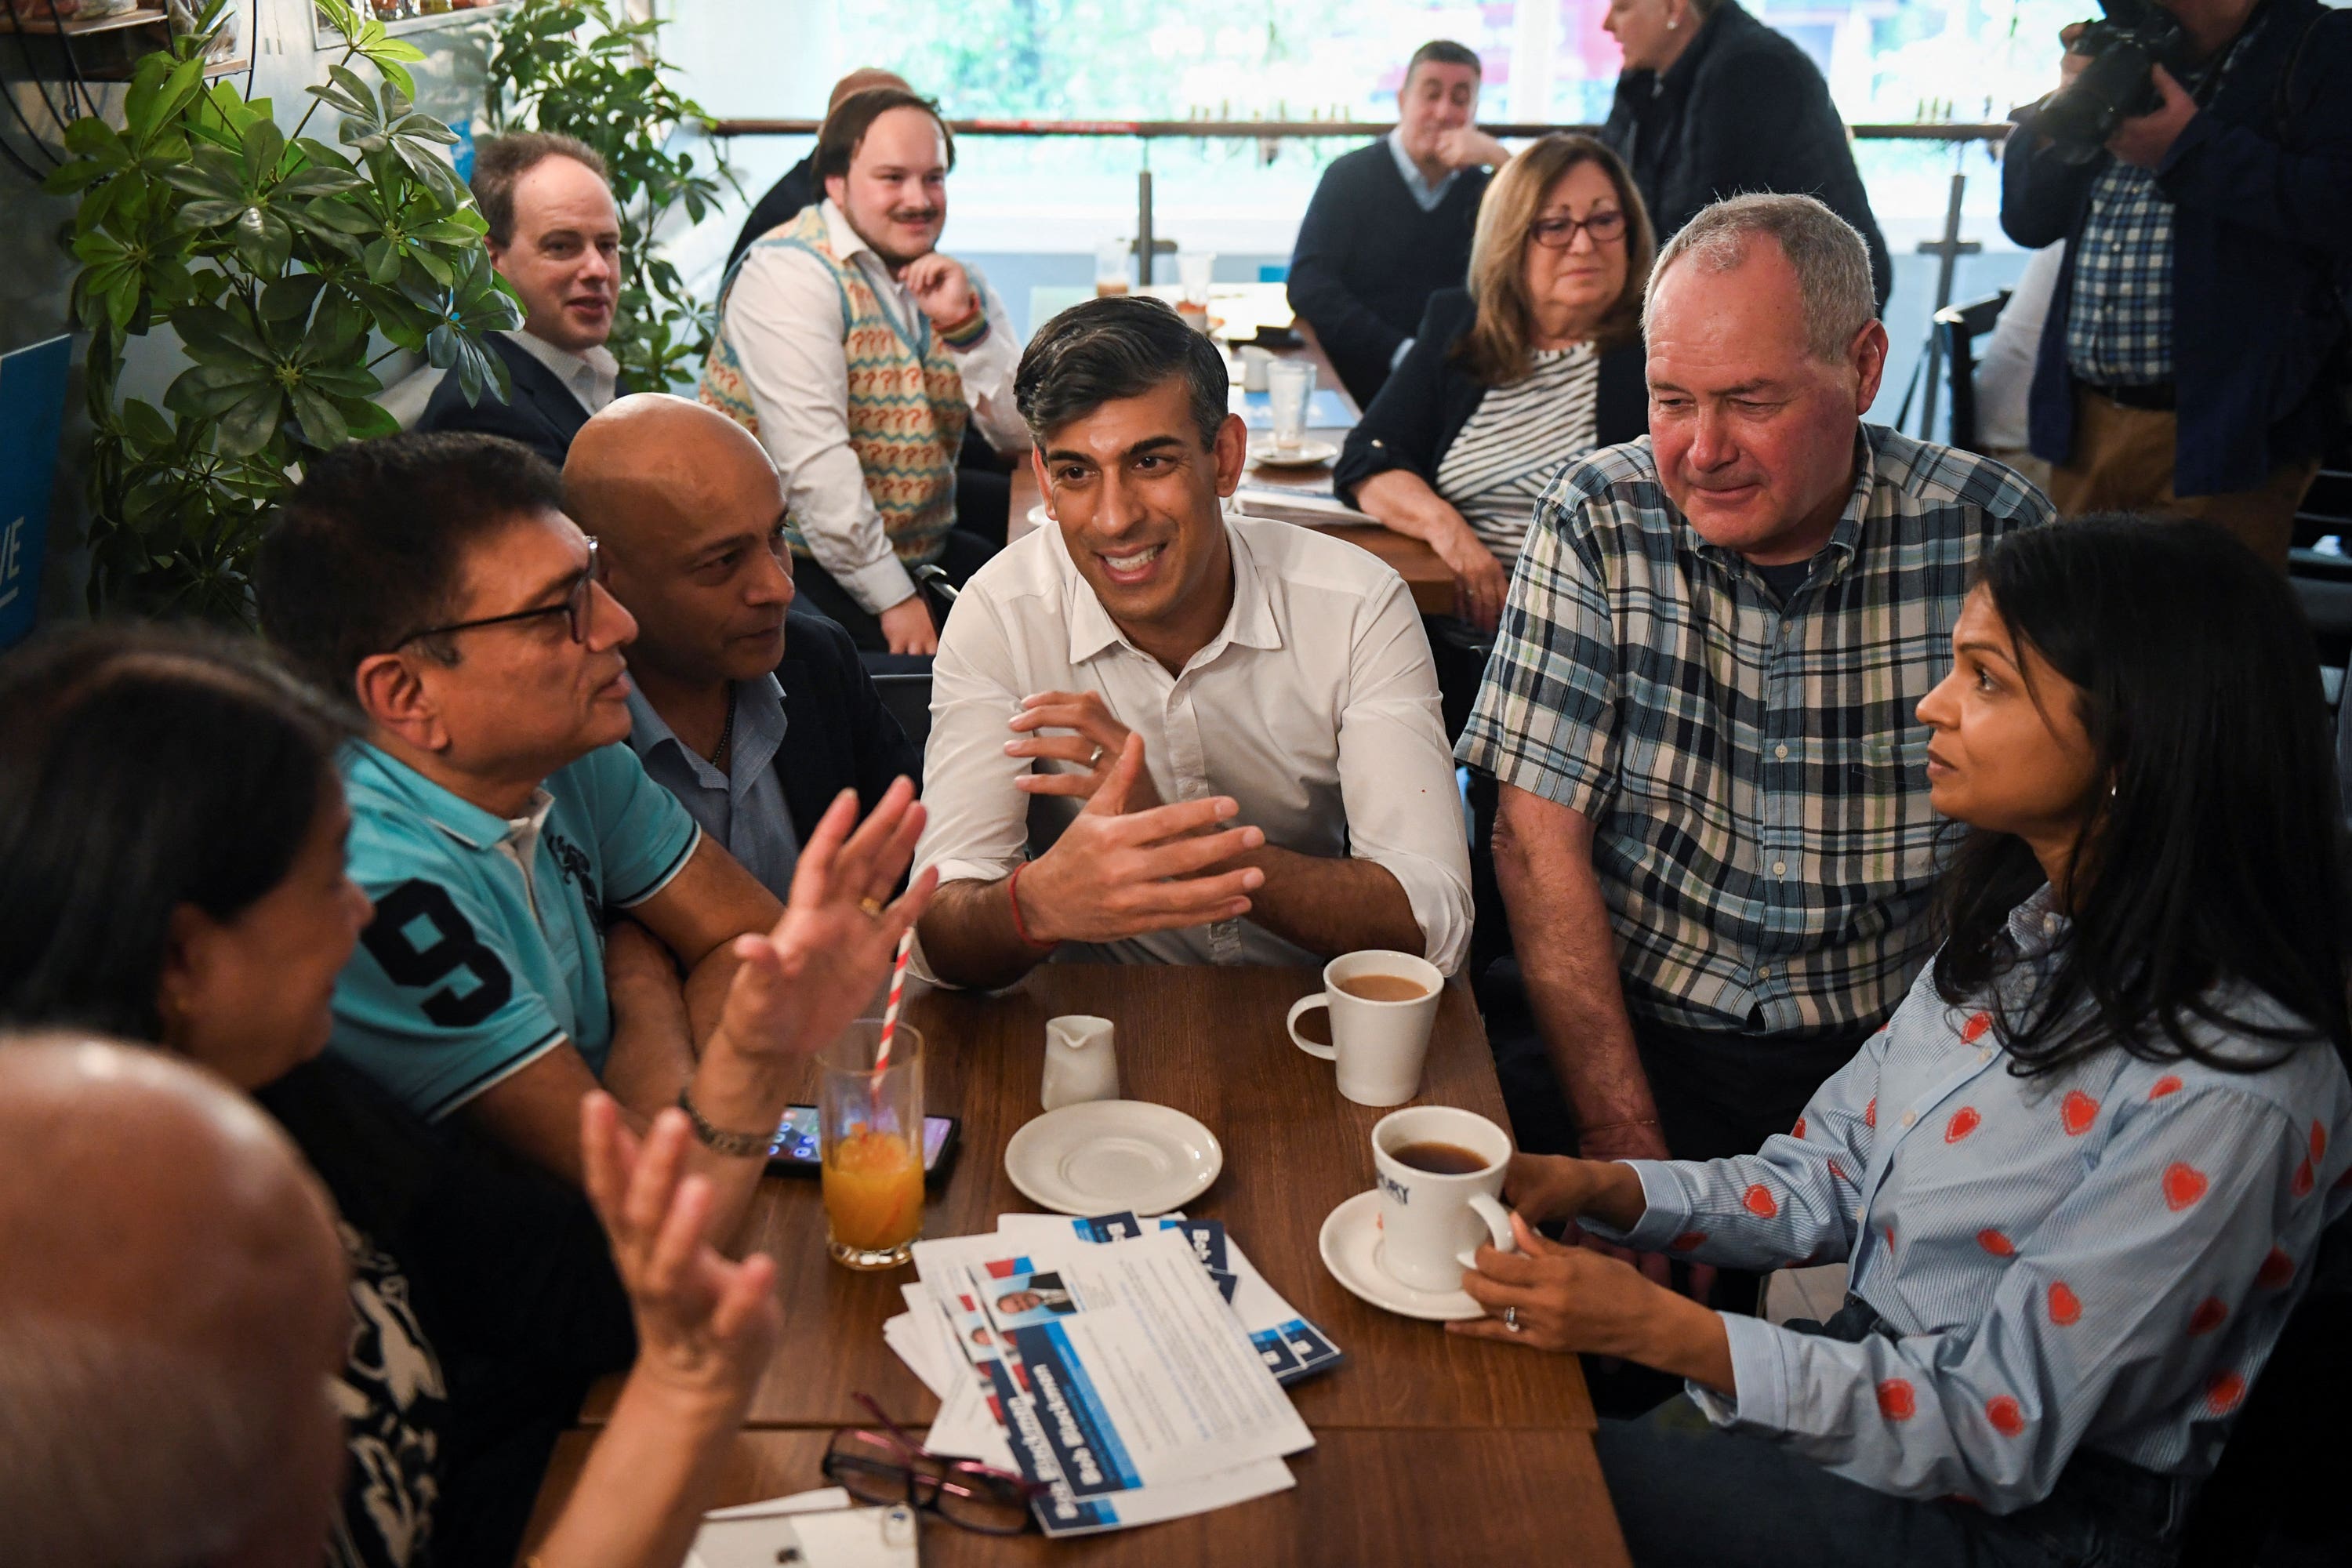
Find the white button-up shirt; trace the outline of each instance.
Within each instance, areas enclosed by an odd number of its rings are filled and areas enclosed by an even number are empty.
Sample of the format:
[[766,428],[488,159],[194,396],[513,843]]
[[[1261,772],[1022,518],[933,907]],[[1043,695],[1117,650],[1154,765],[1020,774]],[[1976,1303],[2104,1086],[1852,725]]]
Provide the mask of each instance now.
[[592,416],[614,401],[617,394],[618,360],[602,344],[581,353],[568,352],[525,331],[509,331],[503,334],[554,374]]
[[[1221,631],[1175,675],[1125,637],[1073,563],[1057,527],[1048,524],[1012,546],[973,576],[947,621],[937,659],[923,795],[929,818],[916,862],[938,868],[942,881],[1001,879],[1057,837],[1080,803],[1021,794],[1013,780],[1033,765],[1003,751],[1021,699],[1040,691],[1097,692],[1119,722],[1143,736],[1152,782],[1166,803],[1230,795],[1270,845],[1306,855],[1369,858],[1395,876],[1422,930],[1425,957],[1449,973],[1458,967],[1470,942],[1472,902],[1465,829],[1428,644],[1407,589],[1392,569],[1356,546],[1289,523],[1229,517],[1234,601]],[[1073,960],[1242,964],[1314,964],[1318,956],[1244,919],[1094,946],[1065,943],[1059,955]]]
[[[843,293],[821,258],[793,246],[755,246],[745,255],[724,305],[726,323],[757,418],[760,437],[786,480],[788,510],[816,560],[863,608],[877,614],[913,595],[916,584],[893,552],[850,441]],[[976,268],[965,268],[989,318],[989,332],[968,351],[948,347],[960,370],[964,398],[985,437],[1002,452],[1025,452],[1031,443],[1013,395],[1022,345],[1003,302]],[[832,252],[857,269],[904,335],[918,335],[927,325],[917,301],[828,197],[822,205]]]

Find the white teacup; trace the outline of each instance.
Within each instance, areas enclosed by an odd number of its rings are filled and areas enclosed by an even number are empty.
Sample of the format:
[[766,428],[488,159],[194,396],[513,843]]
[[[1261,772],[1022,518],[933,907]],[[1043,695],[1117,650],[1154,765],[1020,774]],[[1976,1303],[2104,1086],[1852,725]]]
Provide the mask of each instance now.
[[[1357,1103],[1379,1108],[1402,1104],[1416,1096],[1444,982],[1443,972],[1418,955],[1385,950],[1365,950],[1334,958],[1323,970],[1324,991],[1300,998],[1291,1008],[1286,1024],[1293,1042],[1307,1054],[1336,1061],[1336,1082],[1342,1096]],[[1307,1040],[1297,1028],[1301,1016],[1318,1006],[1328,1006],[1331,1045]],[[1361,994],[1367,988],[1392,991],[1391,997]]]
[[[1381,1239],[1375,1255],[1380,1268],[1403,1284],[1423,1291],[1449,1292],[1460,1289],[1463,1272],[1472,1267],[1477,1245],[1487,1241],[1503,1251],[1516,1250],[1508,1212],[1498,1199],[1512,1149],[1508,1136],[1494,1122],[1473,1112],[1451,1107],[1424,1106],[1395,1111],[1377,1122],[1371,1135],[1381,1200]],[[1398,1151],[1454,1151],[1466,1158],[1444,1163],[1467,1164],[1472,1157],[1480,1162],[1474,1169],[1430,1171],[1399,1158]]]

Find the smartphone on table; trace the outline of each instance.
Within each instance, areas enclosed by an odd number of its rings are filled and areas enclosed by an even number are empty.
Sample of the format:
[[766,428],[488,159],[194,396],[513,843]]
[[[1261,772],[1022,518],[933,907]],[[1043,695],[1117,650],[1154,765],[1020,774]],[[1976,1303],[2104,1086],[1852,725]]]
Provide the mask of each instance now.
[[[767,1155],[770,1171],[816,1176],[821,1169],[819,1119],[816,1107],[806,1105],[789,1105]],[[926,1183],[935,1184],[944,1179],[952,1163],[959,1145],[960,1121],[950,1116],[930,1115],[924,1118],[923,1159]]]

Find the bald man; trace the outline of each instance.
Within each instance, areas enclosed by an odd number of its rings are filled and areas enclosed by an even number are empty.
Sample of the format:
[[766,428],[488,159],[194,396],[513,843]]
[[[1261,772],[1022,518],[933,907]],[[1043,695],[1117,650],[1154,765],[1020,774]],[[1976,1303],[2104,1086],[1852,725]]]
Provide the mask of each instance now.
[[0,1142],[20,1179],[0,1184],[0,1563],[143,1568],[223,1563],[316,1568],[330,1533],[345,1446],[328,1385],[343,1368],[351,1323],[343,1255],[325,1195],[285,1135],[257,1107],[218,1080],[158,1051],[65,1037],[0,1036]]
[[640,394],[618,400],[586,423],[574,439],[562,473],[566,512],[598,540],[609,590],[635,617],[639,633],[630,647],[632,745],[650,776],[780,900],[786,899],[799,848],[839,791],[852,788],[868,812],[898,775],[920,780],[921,756],[883,702],[846,632],[820,615],[795,613],[782,481],[758,439],[718,411],[684,397]]
[[[730,268],[761,236],[790,221],[803,209],[815,204],[824,194],[814,174],[814,151],[793,166],[758,201],[730,251],[727,264]],[[848,97],[871,88],[885,87],[912,91],[906,80],[891,71],[863,66],[841,79],[830,91],[826,111],[828,116]]]

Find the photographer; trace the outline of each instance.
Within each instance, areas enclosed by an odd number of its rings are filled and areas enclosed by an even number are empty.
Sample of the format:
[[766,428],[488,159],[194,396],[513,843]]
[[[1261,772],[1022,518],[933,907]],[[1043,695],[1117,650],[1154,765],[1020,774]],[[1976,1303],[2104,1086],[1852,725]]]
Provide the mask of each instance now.
[[[2003,229],[2021,247],[2068,241],[2063,268],[2042,336],[2031,404],[2032,449],[2054,465],[2049,493],[2064,514],[2127,508],[2207,518],[2229,529],[2266,560],[2284,564],[2294,514],[2336,420],[2346,331],[2336,281],[2352,264],[2352,21],[2311,0],[2105,0],[2112,24],[2065,28],[2062,90],[2019,112],[2004,153]],[[2144,100],[2131,49],[2157,57]]]

